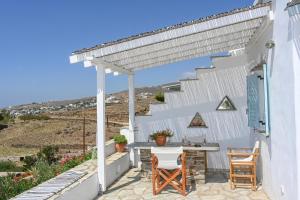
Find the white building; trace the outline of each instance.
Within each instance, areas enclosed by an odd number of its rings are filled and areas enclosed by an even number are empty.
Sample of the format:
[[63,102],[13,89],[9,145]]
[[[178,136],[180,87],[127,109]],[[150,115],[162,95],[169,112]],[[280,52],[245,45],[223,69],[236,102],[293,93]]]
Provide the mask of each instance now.
[[[83,62],[86,67],[97,67],[97,116],[98,180],[102,190],[107,190],[104,144],[105,132],[105,73],[128,74],[129,92],[129,120],[128,139],[130,144],[139,141],[148,141],[148,136],[151,131],[163,128],[170,128],[176,133],[172,140],[180,141],[183,137],[192,138],[206,138],[207,141],[220,143],[221,151],[209,154],[209,168],[228,168],[225,153],[227,146],[252,146],[257,139],[261,141],[260,167],[258,173],[264,189],[271,199],[285,199],[289,200],[300,199],[300,50],[300,4],[298,0],[291,2],[287,0],[274,0],[269,3],[263,3],[256,1],[253,7],[240,9],[138,35],[74,52],[70,58],[71,63]],[[197,75],[195,80],[180,81],[181,91],[165,93],[165,104],[150,106],[151,116],[134,117],[134,71],[143,69],[223,52],[231,52],[231,56],[212,58],[214,68],[204,69],[196,69]],[[190,128],[189,124],[198,111],[207,127]],[[226,96],[233,105],[232,109],[226,110],[228,104],[220,104]],[[131,162],[136,165],[136,156],[131,151]],[[219,106],[226,111],[216,110]]]

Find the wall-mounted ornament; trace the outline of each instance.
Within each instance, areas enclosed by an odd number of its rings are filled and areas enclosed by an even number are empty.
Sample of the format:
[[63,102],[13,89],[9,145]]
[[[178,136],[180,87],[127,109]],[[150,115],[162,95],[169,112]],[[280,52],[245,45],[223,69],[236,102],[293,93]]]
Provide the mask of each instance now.
[[191,121],[188,127],[189,128],[207,128],[207,127],[204,121],[199,113],[197,112]]
[[222,100],[218,106],[216,110],[219,111],[231,111],[236,110],[235,106],[234,105],[228,96],[225,96]]

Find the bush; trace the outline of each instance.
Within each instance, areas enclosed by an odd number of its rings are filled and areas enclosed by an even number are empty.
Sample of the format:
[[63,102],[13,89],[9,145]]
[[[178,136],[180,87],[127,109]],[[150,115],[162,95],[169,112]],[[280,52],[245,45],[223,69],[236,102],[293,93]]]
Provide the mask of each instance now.
[[[88,152],[84,158],[83,156],[77,157],[65,157],[58,166],[57,162],[52,162],[57,159],[59,159],[55,156],[59,148],[50,146],[42,149],[39,153],[38,159],[36,156],[26,156],[24,159],[25,164],[31,171],[33,178],[31,179],[23,179],[16,181],[15,176],[11,174],[6,177],[0,177],[0,200],[7,200],[37,185],[54,177],[59,174],[72,168],[82,163],[86,160],[91,159],[93,152]],[[52,161],[50,165],[48,161]]]
[[2,124],[6,124],[10,122],[14,122],[14,120],[12,116],[10,115],[9,111],[2,109],[4,110],[0,110],[0,121]]
[[91,152],[93,151],[89,152],[85,155],[84,159],[85,161],[90,160],[91,160],[93,156],[93,152]]
[[39,115],[28,114],[20,116],[19,115],[19,119],[24,121],[31,120],[49,120],[50,118],[49,116],[45,115]]
[[24,168],[29,170],[30,169],[34,166],[37,161],[37,157],[35,156],[25,156],[24,160],[22,161],[26,164],[24,164]]
[[123,135],[118,134],[120,135],[115,135],[113,138],[115,142],[115,143],[120,144],[127,144],[127,140],[125,136]]
[[58,155],[57,157],[58,150],[59,150],[57,146],[48,146],[44,147],[40,152],[39,151],[37,155],[39,160],[43,160],[47,161],[49,165],[56,163],[59,159]]
[[68,157],[64,158],[61,162],[61,172],[64,172],[70,169],[75,167],[76,166],[80,164],[84,161],[83,157]]
[[55,176],[55,172],[54,167],[49,165],[47,161],[43,160],[38,160],[35,165],[31,170],[34,178],[37,183],[38,184],[50,179],[54,177]]
[[156,94],[155,97],[156,100],[162,102],[164,102],[164,93],[162,92],[160,92]]
[[29,189],[35,186],[36,184],[32,179],[26,180],[24,180],[24,179],[17,182],[14,181],[14,176],[15,175],[11,174],[5,177],[0,177],[0,200],[7,200]]
[[16,165],[14,162],[10,161],[0,161],[0,172],[22,172],[23,170],[23,168]]

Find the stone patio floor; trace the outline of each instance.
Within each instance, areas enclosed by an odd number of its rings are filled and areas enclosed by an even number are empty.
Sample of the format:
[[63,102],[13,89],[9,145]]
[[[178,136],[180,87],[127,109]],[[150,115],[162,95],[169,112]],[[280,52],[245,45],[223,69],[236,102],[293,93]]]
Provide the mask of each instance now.
[[130,170],[115,183],[110,187],[107,190],[98,200],[145,200],[149,199],[164,200],[166,199],[171,200],[187,199],[194,200],[198,199],[201,200],[267,200],[269,199],[260,186],[257,191],[253,191],[249,189],[243,188],[238,188],[234,190],[231,190],[227,181],[227,178],[218,176],[208,177],[206,184],[193,184],[189,191],[187,196],[184,197],[177,193],[178,192],[170,187],[164,190],[159,194],[153,197],[152,191],[152,187],[151,182],[140,178],[140,173],[139,169],[135,168]]

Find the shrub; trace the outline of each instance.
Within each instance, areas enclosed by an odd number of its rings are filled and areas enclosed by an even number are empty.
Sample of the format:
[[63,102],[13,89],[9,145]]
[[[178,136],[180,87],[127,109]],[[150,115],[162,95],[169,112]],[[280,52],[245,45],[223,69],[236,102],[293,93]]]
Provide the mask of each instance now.
[[37,184],[41,183],[54,177],[55,175],[54,167],[50,166],[47,161],[43,160],[38,160],[35,165],[36,166],[32,167],[32,171],[31,169],[34,178]]
[[89,152],[85,155],[84,159],[85,161],[90,160],[92,159],[93,153],[94,152]]
[[10,161],[0,161],[0,172],[19,172],[23,171],[23,168],[16,165],[14,162]]
[[89,152],[84,158],[83,156],[77,157],[65,157],[61,162],[59,166],[56,162],[49,164],[48,160],[54,161],[53,155],[55,155],[58,149],[55,147],[45,147],[38,153],[40,154],[39,159],[35,156],[26,156],[24,159],[24,163],[26,159],[26,161],[28,166],[31,166],[31,172],[34,178],[30,179],[26,179],[16,180],[14,175],[10,174],[6,177],[0,177],[0,200],[7,200],[37,185],[54,177],[60,173],[68,170],[80,164],[86,160],[89,160],[92,156],[93,152]]
[[160,92],[156,94],[155,97],[156,100],[162,102],[164,102],[164,93],[162,92]]
[[8,111],[4,109],[2,110],[0,110],[0,121],[2,124],[6,124],[10,122],[14,122],[14,120],[12,116],[10,115],[9,111]]
[[44,147],[39,153],[38,151],[37,157],[38,155],[38,159],[47,161],[49,165],[50,165],[57,162],[59,159],[58,155],[57,157],[58,150],[59,150],[57,146],[48,146]]
[[120,144],[127,144],[127,140],[125,136],[123,135],[117,134],[119,135],[115,135],[113,138],[115,142],[115,143]]
[[171,137],[173,136],[173,132],[169,129],[167,129],[163,130],[157,131],[150,135],[150,138],[153,140],[157,140],[155,139],[159,136]]
[[30,169],[34,166],[37,161],[37,157],[35,156],[25,156],[24,160],[22,161],[26,164],[24,164],[24,168],[29,170]]
[[68,157],[64,158],[61,162],[61,167],[62,165],[61,171],[63,172],[75,167],[76,166],[82,163],[83,161],[83,157]]
[[49,116],[45,115],[39,115],[28,114],[20,116],[19,115],[19,119],[24,121],[31,120],[49,120],[50,118]]
[[35,186],[36,184],[32,179],[26,180],[24,180],[24,179],[17,182],[14,181],[14,175],[12,174],[7,175],[9,176],[4,177],[0,177],[0,200],[7,200],[29,189]]

